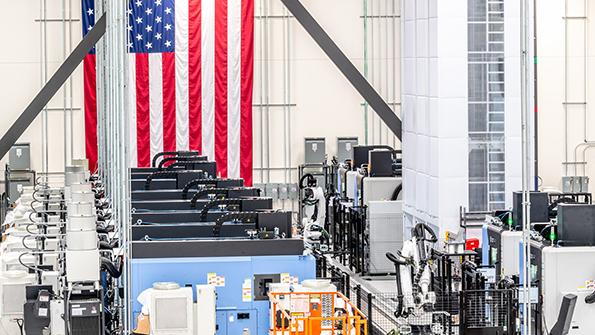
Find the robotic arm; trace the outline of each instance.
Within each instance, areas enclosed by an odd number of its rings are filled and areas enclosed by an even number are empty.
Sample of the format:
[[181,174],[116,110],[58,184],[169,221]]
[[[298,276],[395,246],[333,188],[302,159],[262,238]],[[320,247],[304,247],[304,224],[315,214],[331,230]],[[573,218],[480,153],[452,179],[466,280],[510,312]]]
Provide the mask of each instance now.
[[[302,199],[302,203],[304,216],[302,219],[303,231],[304,239],[307,244],[315,248],[319,248],[321,239],[326,233],[324,229],[324,226],[326,218],[326,199],[324,190],[318,185],[314,176],[310,174],[305,174],[300,181],[300,188],[304,190],[304,199]],[[307,185],[303,183],[307,181]]]
[[412,231],[412,238],[404,243],[402,250],[396,254],[388,253],[386,255],[389,260],[395,264],[396,274],[398,304],[394,317],[406,319],[413,328],[415,334],[433,334],[427,330],[433,325],[426,324],[429,319],[431,324],[431,318],[426,316],[432,312],[432,307],[436,300],[435,294],[430,290],[431,284],[431,271],[429,262],[431,259],[430,244],[436,243],[437,239],[436,235],[430,227],[422,223],[418,223]]

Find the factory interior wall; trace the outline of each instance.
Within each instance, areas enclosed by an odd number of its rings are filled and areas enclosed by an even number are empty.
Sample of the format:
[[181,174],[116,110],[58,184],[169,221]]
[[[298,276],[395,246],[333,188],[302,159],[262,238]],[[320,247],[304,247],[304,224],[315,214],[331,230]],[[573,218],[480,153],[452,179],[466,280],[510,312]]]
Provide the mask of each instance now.
[[[279,0],[255,0],[254,139],[255,183],[281,183],[297,181],[297,166],[304,162],[304,137],[326,137],[327,154],[331,157],[336,153],[336,137],[358,137],[361,143],[366,143],[366,123],[368,127],[368,144],[400,145],[370,108],[366,114],[363,99],[299,24],[291,17]],[[399,2],[391,0],[304,0],[304,4],[360,71],[367,73],[369,79],[386,100],[399,112],[400,106],[399,53],[400,37]],[[44,55],[39,21],[41,6],[44,0],[12,2],[6,5],[14,9],[2,11],[1,17],[20,34],[2,34],[1,41],[6,47],[0,56],[1,87],[3,106],[3,120],[0,124],[0,133],[4,134],[39,90],[41,86]],[[59,90],[48,106],[54,110],[49,112],[49,171],[63,171],[64,161],[64,103],[63,90]],[[85,157],[82,68],[78,68],[73,77],[74,121],[74,158]],[[50,77],[64,59],[62,52],[62,21],[47,22],[48,73]],[[42,171],[42,119],[41,114],[18,141],[32,143],[32,169]],[[73,18],[77,19],[72,25],[72,47],[81,40],[80,11],[80,0],[66,0],[66,18],[70,2]],[[62,2],[48,2],[46,18],[51,19],[62,19]],[[8,157],[0,161],[3,170]],[[66,153],[70,157],[70,143]],[[66,138],[70,137],[68,124]]]
[[[361,143],[365,143],[365,113],[362,99],[296,21],[281,18],[286,14],[280,2],[272,0],[256,0],[255,38],[254,139],[255,182],[283,182],[287,178],[296,181],[296,170],[286,177],[285,168],[296,167],[303,161],[304,137],[324,136],[327,140],[327,154],[334,155],[336,136],[358,136]],[[595,9],[587,0],[538,1],[537,11],[539,132],[539,174],[545,187],[561,188],[561,176],[566,174],[564,166],[566,136],[568,161],[574,161],[574,147],[585,139],[594,141],[593,124],[588,102],[594,92],[588,89],[588,79],[593,76],[593,49],[588,42],[594,28],[584,17],[590,17]],[[361,71],[365,70],[364,49],[367,53],[368,78],[400,114],[399,51],[400,21],[396,18],[396,35],[392,35],[392,20],[377,18],[393,15],[392,0],[330,0],[324,1],[304,0],[305,5]],[[3,46],[0,56],[0,89],[3,106],[0,134],[4,134],[41,87],[44,55],[39,19],[42,1],[13,1],[0,13],[0,17],[15,33],[1,34],[0,41]],[[64,90],[60,90],[49,105],[49,171],[61,171],[64,164]],[[84,157],[84,120],[82,106],[82,69],[78,68],[73,77],[72,97],[73,117],[72,151],[74,159]],[[63,60],[63,22],[47,22],[47,71],[50,76]],[[42,170],[42,124],[40,116],[22,136],[19,142],[30,142],[32,146],[32,168]],[[378,132],[378,118],[368,110],[368,143],[393,143],[393,139],[383,126]],[[49,20],[63,18],[62,2],[48,2],[46,16]],[[66,18],[71,10],[73,19],[80,19],[80,0],[66,0]],[[586,150],[587,176],[595,176],[594,151]],[[72,47],[76,45],[81,36],[80,20],[71,24]],[[67,125],[67,152],[70,157],[70,125]],[[264,167],[276,169],[269,174],[257,170]],[[564,15],[574,17],[565,28]],[[574,165],[570,165],[567,175],[575,175]],[[567,128],[565,132],[565,105],[568,110]],[[364,29],[364,11],[370,16]],[[7,160],[5,156],[0,162],[2,170]],[[584,174],[579,164],[576,174]],[[400,7],[396,0],[396,17]],[[269,52],[260,51],[268,45]],[[582,161],[580,150],[577,161]],[[70,97],[65,103],[70,107]],[[289,110],[282,104],[290,104]]]
[[[550,0],[546,1],[537,1],[537,51],[538,71],[539,173],[544,187],[562,188],[562,176],[584,175],[583,165],[569,164],[567,170],[563,162],[586,161],[586,174],[592,181],[595,176],[595,151],[587,150],[585,160],[581,157],[582,150],[578,150],[578,158],[574,154],[576,146],[581,142],[595,140],[595,121],[589,104],[595,94],[588,82],[595,76],[595,50],[590,40],[595,32],[595,25],[590,20],[595,14],[595,0]],[[594,190],[591,184],[590,191]]]
[[[51,20],[46,23],[47,30],[44,35],[40,30],[43,26],[38,20],[45,15],[41,10],[43,1],[13,1],[2,3],[3,8],[0,12],[0,20],[10,29],[0,34],[0,42],[2,46],[0,54],[0,99],[2,103],[0,134],[4,135],[39,91],[41,87],[46,63],[48,80],[65,58],[63,51],[73,49],[81,39],[80,4],[79,0],[47,1],[45,16]],[[72,154],[75,159],[84,157],[84,126],[82,78],[82,67],[79,67],[72,76],[72,104],[70,98],[70,86],[66,83],[66,90],[62,87],[48,105],[48,171],[64,171],[64,107],[73,108],[72,138],[70,134],[70,121],[66,127],[67,151],[69,161],[71,152],[70,139],[73,139]],[[38,171],[42,171],[42,119],[41,114],[20,138],[19,142],[31,143],[31,158],[32,168]],[[68,18],[70,13],[73,19],[71,27],[61,21],[63,17]],[[2,172],[8,160],[8,154],[0,162]],[[41,40],[43,35],[48,36],[46,41]],[[47,50],[47,54],[43,54],[42,50]],[[47,59],[47,63],[41,61]],[[65,112],[69,116],[71,112]],[[66,44],[64,49],[64,39]]]
[[[358,137],[360,144],[366,143],[366,123],[368,127],[367,144],[387,144],[400,147],[399,143],[369,108],[366,122],[364,100],[296,20],[283,18],[287,13],[280,1],[256,0],[256,23],[254,104],[259,106],[254,107],[254,162],[256,183],[274,183],[297,182],[297,167],[304,162],[304,137],[326,137],[326,154],[330,159],[336,152],[336,137]],[[367,74],[369,80],[380,94],[400,113],[400,36],[399,1],[385,0],[307,0],[302,2],[314,17],[360,71]],[[291,172],[286,175],[287,167],[292,167]],[[290,108],[283,108],[282,104],[290,104]],[[271,17],[267,21],[262,17]],[[365,15],[370,17],[364,20]]]

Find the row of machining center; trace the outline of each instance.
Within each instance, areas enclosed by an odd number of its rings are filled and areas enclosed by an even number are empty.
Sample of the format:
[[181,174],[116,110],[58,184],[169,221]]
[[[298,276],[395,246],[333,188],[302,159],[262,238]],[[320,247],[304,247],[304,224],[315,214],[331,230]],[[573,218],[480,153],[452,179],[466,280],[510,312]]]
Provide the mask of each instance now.
[[38,177],[34,187],[26,188],[3,222],[0,249],[0,334],[13,335],[141,334],[145,335],[324,334],[509,335],[523,334],[524,283],[530,283],[530,334],[592,334],[595,296],[595,207],[591,203],[591,194],[531,193],[530,273],[523,268],[522,193],[514,193],[512,209],[485,213],[471,225],[466,218],[473,213],[462,213],[461,231],[445,233],[421,221],[408,226],[403,220],[401,162],[400,152],[385,146],[354,146],[351,158],[300,169],[299,190],[300,204],[297,220],[293,211],[275,208],[276,202],[258,188],[244,185],[243,179],[217,178],[217,164],[196,152],[166,152],[155,155],[151,167],[130,169],[130,214],[118,218],[104,181],[79,166],[68,168],[59,182]]

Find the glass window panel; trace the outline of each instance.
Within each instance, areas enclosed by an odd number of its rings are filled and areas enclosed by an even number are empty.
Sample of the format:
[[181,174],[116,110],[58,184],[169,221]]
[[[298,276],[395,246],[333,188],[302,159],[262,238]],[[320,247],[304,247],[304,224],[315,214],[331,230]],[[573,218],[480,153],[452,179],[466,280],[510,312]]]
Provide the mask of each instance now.
[[490,201],[498,201],[500,202],[505,201],[505,194],[503,193],[490,193]]
[[492,42],[503,42],[504,40],[504,34],[502,33],[490,33],[489,36],[489,41]]
[[489,94],[490,102],[500,102],[504,101],[504,93],[498,92],[500,93],[491,93]]
[[504,210],[505,208],[505,204],[506,203],[502,202],[493,203],[495,202],[491,203],[490,204],[490,210],[493,211],[500,210]]
[[492,32],[504,32],[504,24],[502,23],[490,23],[489,26],[489,31]]
[[489,127],[489,131],[492,132],[503,132],[504,130],[504,123],[490,123]]
[[503,182],[505,181],[505,177],[504,173],[490,173],[489,176],[489,181],[492,182]]
[[469,184],[469,203],[471,211],[481,211],[486,209],[488,201],[487,200],[487,184]]
[[489,116],[489,121],[496,122],[500,122],[504,121],[504,114],[502,113],[490,113]]
[[469,101],[471,102],[478,101],[482,102],[487,100],[487,88],[485,84],[487,76],[487,66],[483,64],[469,64],[469,74],[468,72],[469,80],[468,86],[469,94]]
[[503,52],[504,50],[504,43],[490,43],[489,46],[489,51],[492,52]]
[[492,22],[503,22],[504,20],[504,14],[502,13],[490,13],[489,16],[489,21]]
[[504,104],[502,103],[490,103],[489,106],[489,111],[492,112],[503,112],[504,110]]
[[468,0],[468,20],[471,21],[486,21],[486,19],[487,5],[485,0]]
[[469,107],[468,119],[469,127],[469,131],[477,132],[478,131],[487,131],[487,104],[470,104]]
[[499,172],[504,172],[505,168],[504,164],[502,163],[490,163],[489,166],[490,171]]
[[496,74],[491,73],[490,75],[489,73],[489,80],[493,82],[494,81],[500,82],[504,82],[504,74],[502,73],[494,73]]
[[489,84],[489,90],[493,92],[504,92],[504,83],[493,83]]
[[487,25],[483,23],[470,23],[468,31],[468,43],[469,51],[474,51],[478,52],[482,51],[486,51],[487,47]]
[[491,192],[504,192],[505,190],[505,184],[503,183],[491,183],[489,186],[490,193]]
[[494,162],[497,161],[504,161],[505,156],[504,153],[490,153],[489,156],[490,161]]
[[487,167],[487,151],[484,145],[473,145],[471,150],[469,154],[469,180],[474,182],[487,181],[488,174]]
[[492,12],[500,12],[504,10],[504,8],[503,3],[490,3],[488,9]]

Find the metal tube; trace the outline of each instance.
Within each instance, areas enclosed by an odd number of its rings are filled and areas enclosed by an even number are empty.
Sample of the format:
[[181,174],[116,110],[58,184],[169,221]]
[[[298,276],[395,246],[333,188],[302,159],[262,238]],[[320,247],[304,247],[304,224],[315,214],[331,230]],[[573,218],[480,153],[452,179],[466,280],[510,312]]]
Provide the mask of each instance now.
[[[364,0],[363,11],[364,11],[363,15],[364,35],[363,47],[364,57],[364,74],[365,78],[368,78],[368,53],[367,49],[368,45],[368,15],[367,11],[368,7],[368,0]],[[368,105],[367,101],[364,101],[364,136],[365,144],[367,145],[369,144],[368,137]]]
[[[74,157],[74,113],[73,108],[74,104],[73,93],[73,81],[72,76],[68,79],[69,95],[69,106],[70,124],[70,144],[71,142],[70,151],[70,156],[72,160]],[[69,45],[68,52],[72,52],[72,39],[73,41],[72,35],[73,31],[72,24],[73,23],[72,18],[72,0],[69,0],[69,4],[68,21],[69,30],[68,36],[69,38],[68,47]]]
[[[569,136],[568,129],[568,19],[567,21],[568,13],[568,0],[565,0],[565,10],[564,14],[565,18],[564,21],[565,36],[564,59],[564,104],[563,102],[564,110],[564,151],[565,163],[568,163],[568,134]],[[564,164],[565,176],[568,176],[568,164]]]
[[[260,134],[259,132],[260,152],[260,167],[263,168],[264,166],[264,124],[264,77],[264,49],[263,45],[264,41],[264,20],[266,20],[266,16],[263,12],[264,6],[264,0],[260,0],[260,8],[261,16],[265,19],[259,21],[260,27],[259,26],[260,40],[259,48],[260,60],[260,65],[259,69],[260,75],[260,89],[259,95],[260,97],[259,112]],[[260,182],[264,184],[264,171],[261,170],[260,177]]]
[[[531,270],[530,261],[530,232],[531,226],[530,222],[531,218],[530,211],[531,206],[530,193],[530,170],[529,166],[530,152],[530,142],[529,144],[530,133],[528,119],[529,107],[531,103],[529,85],[530,87],[529,70],[529,56],[530,52],[528,39],[530,34],[529,29],[530,20],[529,15],[530,11],[529,4],[529,0],[523,0],[521,3],[520,28],[521,26],[521,43],[520,47],[521,53],[521,107],[522,151],[522,161],[523,223],[522,233],[523,237],[523,253],[522,258],[523,270],[527,277]],[[523,283],[523,334],[531,334],[531,317],[530,280],[525,279]]]
[[[67,116],[67,91],[67,83],[63,88],[63,143],[64,167],[68,166],[67,165],[68,159],[67,154],[68,156],[68,147],[67,124],[68,123]],[[66,45],[66,21],[65,23],[66,15],[66,0],[62,0],[62,50],[63,60],[65,60],[67,56]]]
[[[375,79],[375,61],[374,56],[375,58],[374,27],[374,19],[372,19],[370,30],[370,49],[371,53],[370,58],[371,58],[370,65],[370,84],[374,87]],[[371,137],[372,143],[376,143],[375,134],[375,113],[371,113],[371,119],[370,123],[371,127]],[[374,0],[370,0],[370,11],[373,17],[377,14],[374,13]]]
[[[393,76],[392,97],[392,101],[396,102],[397,100],[396,88],[397,78],[397,61],[396,42],[397,38],[396,29],[396,4],[395,6],[396,1],[392,1],[392,46],[393,65],[392,72]],[[392,140],[392,144],[393,148],[396,148],[396,137],[393,133]],[[396,114],[396,105],[393,105],[393,110]],[[399,99],[400,101],[400,96]]]

